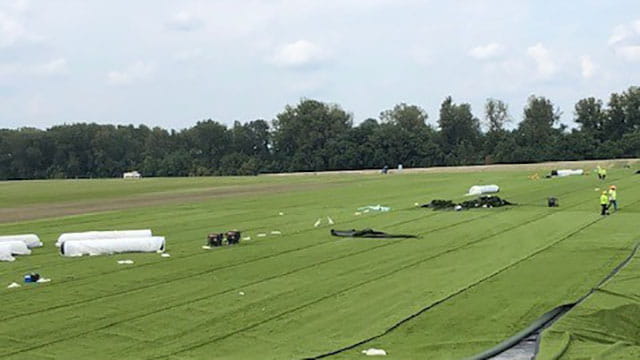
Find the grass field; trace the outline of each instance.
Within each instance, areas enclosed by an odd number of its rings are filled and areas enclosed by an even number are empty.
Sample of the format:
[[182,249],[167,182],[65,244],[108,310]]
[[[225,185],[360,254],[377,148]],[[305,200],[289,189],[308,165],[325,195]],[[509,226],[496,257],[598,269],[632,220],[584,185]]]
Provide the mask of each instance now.
[[[461,359],[486,350],[510,336],[558,305],[573,302],[589,291],[630,253],[639,238],[636,222],[640,211],[640,178],[630,169],[611,169],[606,185],[592,175],[536,181],[526,178],[532,172],[515,170],[467,173],[220,178],[0,182],[0,234],[38,233],[46,245],[12,263],[0,263],[0,359],[300,359],[318,356],[381,334],[375,340],[327,358],[350,359],[364,357],[359,351],[373,346],[387,350],[389,359]],[[628,317],[640,318],[640,269],[634,261],[606,286],[614,287],[619,279],[632,294],[613,302],[594,297],[576,308],[547,332],[538,359],[581,359],[602,340],[597,336],[578,336],[578,341],[563,340],[579,322],[570,319],[597,311],[623,308]],[[148,228],[167,238],[169,259],[153,253],[75,258],[61,258],[53,244],[61,232]],[[413,206],[437,198],[460,200],[471,184],[496,183],[502,187],[501,196],[519,204],[513,207],[452,212],[435,212]],[[338,229],[364,228],[421,235],[416,239],[379,240],[334,238],[328,234],[331,227]],[[597,350],[622,354],[615,359],[635,359],[640,343],[633,326],[610,339],[612,347]],[[252,238],[235,247],[202,250],[207,232],[235,229]],[[599,214],[597,188],[616,183],[621,211],[603,219]],[[53,281],[6,290],[5,286],[32,270]],[[356,207],[381,204],[392,207],[391,212],[355,215]],[[547,196],[560,197],[560,208],[545,207]],[[313,227],[317,219],[330,216],[337,224]],[[428,309],[386,334],[385,330],[423,309]],[[119,259],[134,259],[134,265],[117,265]]]

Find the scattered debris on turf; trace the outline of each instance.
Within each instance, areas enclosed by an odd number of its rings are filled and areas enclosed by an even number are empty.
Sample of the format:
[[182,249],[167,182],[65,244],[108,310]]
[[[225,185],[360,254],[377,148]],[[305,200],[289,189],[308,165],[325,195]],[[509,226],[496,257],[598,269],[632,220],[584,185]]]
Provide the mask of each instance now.
[[132,260],[118,260],[117,263],[122,265],[127,264],[134,264],[134,261]]
[[331,217],[327,217],[327,222],[328,220],[329,225],[333,225],[335,224],[332,218]]
[[362,352],[364,355],[369,356],[386,356],[387,354],[387,352],[385,350],[381,349],[369,348],[371,349],[363,350]]
[[6,287],[8,288],[16,288],[21,287],[21,285],[15,282],[13,282]]
[[330,231],[331,235],[339,237],[351,237],[374,238],[414,238],[418,237],[414,235],[398,234],[388,234],[384,232],[378,231],[368,228],[361,230],[354,230],[356,229],[342,231],[333,229]]
[[283,234],[279,231],[271,231],[271,234],[274,235],[280,235]]
[[238,294],[241,296],[244,296],[246,294],[242,291],[241,290]]
[[268,235],[265,233],[260,233],[256,235],[259,237],[265,237]]
[[161,257],[166,257],[164,258],[168,257],[170,257],[172,256],[168,253],[163,253],[162,252]]
[[317,227],[321,225],[322,219],[320,218],[319,217],[315,223],[314,222],[314,227]]
[[251,239],[251,237],[247,236],[248,237],[243,237],[242,240],[245,241],[250,241]]
[[283,216],[285,214],[283,212],[279,212],[279,216]]
[[46,283],[51,282],[51,279],[47,278],[40,278],[35,282],[40,283]]
[[366,213],[370,211],[388,212],[392,209],[390,207],[384,206],[377,204],[379,205],[370,205],[358,208],[357,210],[360,211],[362,211]]
[[206,249],[207,250],[211,249],[211,246],[205,245],[204,246],[203,244],[202,249]]
[[363,214],[360,212],[355,212],[354,214],[355,216],[359,216]]

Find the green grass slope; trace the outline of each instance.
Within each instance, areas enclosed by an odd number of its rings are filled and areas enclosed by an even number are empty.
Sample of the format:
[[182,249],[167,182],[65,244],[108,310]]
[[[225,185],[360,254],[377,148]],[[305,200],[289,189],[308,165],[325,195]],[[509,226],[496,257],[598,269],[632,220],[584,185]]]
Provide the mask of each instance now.
[[[636,238],[633,217],[640,207],[640,189],[629,169],[609,172],[618,186],[622,211],[603,220],[598,214],[598,193],[593,189],[603,185],[591,176],[532,181],[523,172],[496,172],[476,174],[437,174],[303,177],[234,179],[198,179],[158,180],[157,188],[180,191],[212,182],[230,181],[229,186],[253,186],[263,181],[288,183],[293,189],[285,193],[248,193],[181,204],[170,204],[0,225],[0,234],[36,232],[45,240],[45,247],[12,263],[0,263],[0,284],[19,280],[28,271],[38,271],[53,282],[0,291],[0,357],[8,359],[161,359],[297,359],[319,355],[372,337],[427,306],[432,308],[393,331],[363,346],[385,348],[392,359],[454,359],[471,355],[496,344],[556,305],[577,299],[627,255]],[[53,244],[62,231],[147,228],[167,237],[169,258],[145,254],[74,258],[59,257]],[[414,202],[426,202],[434,198],[459,198],[472,184],[497,183],[503,187],[501,195],[520,204],[516,207],[455,212],[434,212],[413,206]],[[419,239],[381,240],[330,238],[328,225],[313,227],[316,218],[331,216],[339,229],[372,227],[383,231],[419,234]],[[208,232],[238,228],[253,239],[236,246],[206,251],[200,248]],[[49,203],[96,196],[91,190],[67,189],[69,196],[48,199]],[[356,207],[380,204],[393,207],[392,212],[354,215]],[[105,199],[123,194],[110,189],[109,182],[92,184]],[[310,181],[333,183],[330,187],[298,188],[294,185]],[[47,192],[28,182],[25,190],[16,182],[14,192]],[[546,196],[559,196],[561,208],[545,208]],[[338,358],[354,358],[362,347],[334,356]],[[117,259],[133,259],[135,264],[128,266],[117,265]],[[46,203],[35,196],[32,201]]]

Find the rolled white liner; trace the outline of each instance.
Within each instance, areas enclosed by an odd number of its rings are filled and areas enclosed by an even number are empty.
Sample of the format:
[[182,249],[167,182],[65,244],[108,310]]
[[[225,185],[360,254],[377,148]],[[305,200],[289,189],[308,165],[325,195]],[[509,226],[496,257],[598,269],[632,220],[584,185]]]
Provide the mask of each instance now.
[[565,169],[561,170],[557,170],[557,176],[560,177],[576,175],[582,175],[584,174],[584,170],[580,169],[574,169],[576,170],[568,169]]
[[87,255],[105,255],[118,253],[137,252],[152,252],[163,251],[165,247],[165,237],[153,236],[151,237],[125,237],[113,239],[98,239],[72,240],[64,241],[60,247],[60,251],[62,255],[71,257]]
[[468,195],[480,195],[490,193],[495,193],[499,192],[500,188],[498,185],[497,185],[491,184],[493,185],[475,185],[470,188],[467,194]]
[[24,243],[28,248],[42,247],[43,245],[39,238],[36,234],[25,234],[21,235],[10,235],[0,236],[0,243],[7,242],[20,241]]
[[58,239],[55,245],[59,248],[63,242],[70,240],[81,240],[104,239],[131,238],[151,237],[153,232],[149,229],[145,229],[143,230],[133,230],[111,231],[91,231],[87,232],[65,233],[61,234]]
[[9,254],[16,255],[30,255],[31,251],[24,242],[20,241],[8,241],[0,243],[0,251],[7,251],[11,253]]
[[11,262],[15,261],[15,257],[12,256],[10,248],[6,247],[0,247],[0,261]]

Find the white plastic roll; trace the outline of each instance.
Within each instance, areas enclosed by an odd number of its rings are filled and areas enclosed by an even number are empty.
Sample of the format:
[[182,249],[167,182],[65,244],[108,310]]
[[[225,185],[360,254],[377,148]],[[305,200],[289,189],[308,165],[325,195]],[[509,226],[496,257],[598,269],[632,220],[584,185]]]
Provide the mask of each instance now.
[[12,235],[0,236],[0,243],[7,242],[20,241],[24,243],[28,248],[42,247],[43,245],[38,236],[34,234],[25,234],[21,235]]
[[30,255],[31,251],[24,242],[20,241],[8,241],[0,243],[0,248],[4,252],[8,252],[12,255]]
[[479,195],[491,193],[496,193],[500,191],[500,187],[497,185],[473,185],[469,190],[467,194],[468,195]]
[[154,236],[156,237],[131,237],[111,239],[98,239],[70,240],[64,241],[60,248],[61,255],[73,257],[75,256],[92,255],[90,256],[134,252],[152,252],[163,251],[165,247],[165,237]]
[[80,240],[103,239],[128,238],[134,238],[151,237],[153,232],[149,229],[145,229],[143,230],[133,230],[111,231],[91,231],[87,232],[65,233],[61,234],[58,239],[55,245],[59,248],[63,242],[70,240]]

